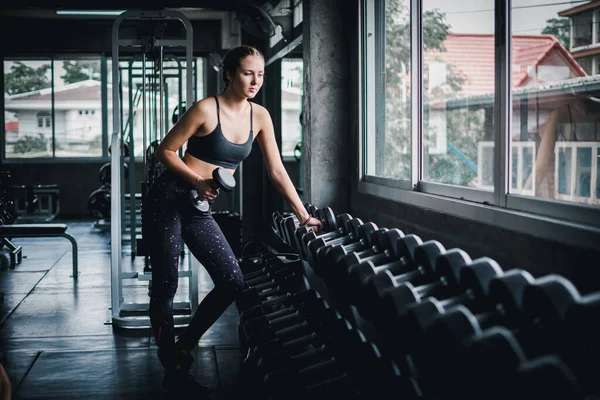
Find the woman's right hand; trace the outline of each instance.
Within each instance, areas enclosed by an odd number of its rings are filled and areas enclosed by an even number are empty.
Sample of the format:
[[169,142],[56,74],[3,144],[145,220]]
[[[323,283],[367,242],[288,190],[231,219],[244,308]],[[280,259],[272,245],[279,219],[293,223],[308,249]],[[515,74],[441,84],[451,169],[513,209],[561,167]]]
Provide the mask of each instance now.
[[215,187],[213,178],[207,179],[198,179],[196,186],[196,190],[201,198],[208,201],[213,200],[217,197],[219,193],[219,189]]

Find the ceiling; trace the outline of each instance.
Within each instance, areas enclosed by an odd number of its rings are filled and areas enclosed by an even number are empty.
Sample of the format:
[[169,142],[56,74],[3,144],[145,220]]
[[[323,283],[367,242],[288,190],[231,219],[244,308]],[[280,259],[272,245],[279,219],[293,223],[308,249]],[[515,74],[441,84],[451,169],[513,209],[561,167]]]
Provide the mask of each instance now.
[[[182,8],[203,9],[215,11],[233,11],[238,0],[170,0],[162,2],[162,7],[160,1],[155,1],[156,7],[149,7],[149,2],[125,0],[121,1],[107,0],[95,0],[77,1],[73,0],[69,1],[65,0],[30,1],[26,0],[3,0],[0,15],[13,15],[37,17],[46,17],[51,14],[54,14],[57,9],[103,10],[153,9],[155,10],[164,8],[177,9]],[[252,1],[258,4],[264,1]]]

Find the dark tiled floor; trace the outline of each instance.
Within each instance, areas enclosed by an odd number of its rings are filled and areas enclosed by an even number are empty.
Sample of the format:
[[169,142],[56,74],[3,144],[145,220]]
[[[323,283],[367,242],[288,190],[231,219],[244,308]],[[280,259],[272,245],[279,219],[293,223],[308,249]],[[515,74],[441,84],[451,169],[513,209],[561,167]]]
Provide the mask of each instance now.
[[[91,221],[65,221],[69,227],[68,231],[78,240],[80,277],[72,279],[71,244],[62,238],[13,239],[14,243],[22,246],[24,259],[15,269],[0,270],[0,291],[5,293],[0,310],[0,348],[5,368],[12,382],[14,399],[166,399],[160,388],[162,369],[156,357],[156,346],[148,328],[130,329],[111,325],[110,235],[94,227]],[[194,353],[196,361],[192,372],[200,381],[214,390],[210,396],[211,400],[231,398],[239,394],[238,385],[243,350],[238,340],[237,325],[238,312],[233,304],[203,337]],[[147,300],[147,282],[133,283],[124,289],[124,297],[133,295],[133,301],[142,302]],[[201,267],[198,289],[200,300],[212,287],[212,281]],[[142,270],[139,256],[132,262],[131,257],[125,254],[123,260],[124,269]],[[185,293],[186,287],[182,283],[178,292]]]

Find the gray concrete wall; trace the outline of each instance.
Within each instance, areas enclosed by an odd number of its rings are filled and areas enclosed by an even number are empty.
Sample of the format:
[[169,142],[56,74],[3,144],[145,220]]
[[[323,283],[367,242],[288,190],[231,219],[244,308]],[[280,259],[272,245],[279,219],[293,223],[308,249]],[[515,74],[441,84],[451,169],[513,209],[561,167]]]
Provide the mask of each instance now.
[[305,79],[303,111],[303,148],[305,185],[305,200],[319,207],[328,206],[338,210],[349,209],[350,187],[348,171],[350,164],[349,152],[350,148],[349,115],[349,71],[348,67],[349,41],[345,33],[344,10],[352,7],[353,2],[342,0],[331,0],[327,1],[303,1],[303,43]]

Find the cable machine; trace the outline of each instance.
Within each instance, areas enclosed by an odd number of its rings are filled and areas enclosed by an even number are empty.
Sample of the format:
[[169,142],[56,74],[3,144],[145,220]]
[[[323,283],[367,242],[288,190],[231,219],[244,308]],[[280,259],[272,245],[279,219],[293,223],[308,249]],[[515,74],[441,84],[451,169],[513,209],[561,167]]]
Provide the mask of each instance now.
[[[113,132],[111,136],[111,170],[116,172],[111,174],[111,320],[106,323],[122,327],[149,327],[149,297],[145,294],[140,297],[141,282],[151,288],[151,274],[145,257],[143,271],[135,262],[137,242],[137,217],[138,201],[144,196],[149,180],[148,172],[149,156],[153,155],[152,148],[167,132],[168,101],[165,95],[164,48],[185,49],[185,86],[186,104],[190,105],[194,103],[193,66],[193,35],[191,22],[183,13],[171,10],[153,11],[130,10],[121,14],[113,23],[112,38],[112,90]],[[174,305],[176,325],[188,324],[198,304],[198,263],[190,254],[187,268],[180,262],[179,278],[187,280],[187,285],[181,284]],[[185,27],[185,38],[175,39],[165,39],[155,34],[132,38],[120,36],[120,27],[125,20],[133,20],[148,25],[159,23],[164,27],[167,22],[177,20]],[[142,100],[142,149],[144,173],[141,196],[136,194],[134,123],[137,105]],[[123,76],[119,55],[122,48],[124,52],[138,52],[140,57],[129,61],[128,68],[128,115],[125,119],[123,107]],[[129,148],[128,188],[125,187],[125,156],[122,150],[124,142]],[[124,268],[124,245],[131,251],[131,268]],[[181,99],[182,85],[179,83],[179,102],[180,112],[183,103]],[[135,95],[133,85],[141,76],[141,82],[137,85]],[[181,64],[179,64],[179,82],[181,82]],[[141,74],[132,72],[141,69]]]

